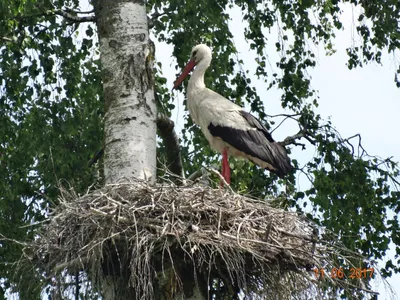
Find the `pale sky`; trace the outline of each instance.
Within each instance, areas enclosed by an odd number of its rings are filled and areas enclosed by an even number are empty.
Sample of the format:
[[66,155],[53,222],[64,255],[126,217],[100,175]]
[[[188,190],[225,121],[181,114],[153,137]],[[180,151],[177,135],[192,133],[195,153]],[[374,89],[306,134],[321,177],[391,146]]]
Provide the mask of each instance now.
[[[312,77],[311,86],[318,91],[320,95],[318,112],[326,120],[330,117],[333,124],[343,137],[348,137],[357,133],[361,134],[363,146],[370,154],[385,158],[393,155],[396,161],[400,161],[400,143],[397,138],[400,125],[400,119],[398,115],[400,111],[400,89],[396,88],[394,81],[394,73],[396,69],[396,62],[393,56],[383,55],[383,66],[373,63],[362,68],[350,70],[346,67],[347,56],[345,49],[358,40],[352,25],[353,15],[356,21],[359,9],[344,5],[342,18],[345,30],[337,33],[335,44],[336,52],[333,56],[327,57],[323,48],[315,48],[315,53],[318,58],[318,65],[309,72]],[[242,36],[246,25],[238,20],[242,20],[240,9],[235,9],[230,12],[231,18],[236,22],[230,22],[230,30],[234,33],[235,45],[239,52],[239,56],[244,62],[244,68],[254,72],[256,65],[254,60],[256,56]],[[281,92],[275,89],[267,91],[265,83],[254,76],[252,81],[264,102],[266,113],[271,115],[284,112],[280,105],[280,98]],[[164,74],[167,78],[169,87],[172,87],[176,73],[175,67],[176,61],[171,59],[172,47],[164,44],[156,43],[156,54],[157,60],[162,62]],[[400,299],[400,276],[398,273],[388,280],[397,295],[393,297],[385,288],[384,284],[377,281],[372,288],[380,293],[378,300],[395,299]],[[177,108],[173,117],[178,131],[183,128],[182,115],[188,113],[183,111],[183,95],[174,92]],[[298,130],[297,126],[283,126],[273,133],[275,140],[283,140],[286,136],[295,134]],[[276,52],[274,44],[276,40],[277,33],[272,30],[269,36],[270,46],[267,51],[272,66],[275,66],[275,62],[279,56]],[[304,151],[298,149],[292,152],[291,156],[304,163],[308,161],[314,154],[312,150]],[[299,182],[300,188],[305,188],[309,185],[304,178],[300,178]],[[393,248],[389,256],[392,260],[395,253]],[[190,53],[187,54],[189,61]]]

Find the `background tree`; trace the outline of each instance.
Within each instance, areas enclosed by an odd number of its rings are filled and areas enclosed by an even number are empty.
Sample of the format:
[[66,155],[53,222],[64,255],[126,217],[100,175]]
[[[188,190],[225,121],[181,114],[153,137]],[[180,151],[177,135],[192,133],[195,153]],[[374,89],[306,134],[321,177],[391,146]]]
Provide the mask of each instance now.
[[[214,54],[212,69],[207,74],[206,85],[241,105],[247,104],[267,125],[271,120],[266,117],[263,103],[236,53],[232,34],[229,29],[227,7],[239,6],[248,25],[244,34],[250,46],[257,54],[258,68],[254,74],[264,79],[270,87],[276,86],[282,90],[282,107],[292,111],[290,118],[298,121],[300,134],[305,136],[306,147],[316,147],[316,156],[301,169],[294,158],[294,173],[283,182],[248,163],[240,163],[232,177],[233,188],[257,197],[278,194],[284,186],[285,190],[278,205],[303,211],[298,200],[307,197],[321,217],[308,216],[339,235],[346,246],[368,257],[378,259],[384,257],[391,241],[396,246],[396,253],[400,253],[399,224],[396,214],[400,212],[398,185],[399,166],[391,160],[370,156],[354,138],[342,138],[329,121],[325,121],[314,111],[319,102],[306,71],[316,65],[317,59],[309,44],[323,45],[329,55],[334,53],[335,31],[343,29],[340,17],[343,2],[358,5],[363,11],[355,22],[361,41],[347,48],[349,69],[360,67],[370,62],[381,62],[382,52],[396,53],[399,48],[399,4],[392,1],[369,2],[365,1],[173,1],[147,1],[152,34],[159,40],[174,45],[174,54],[180,67],[185,63],[193,45],[202,42],[212,45]],[[94,11],[82,12],[79,1],[22,1],[0,0],[0,230],[7,238],[21,241],[33,238],[39,222],[45,219],[49,208],[57,205],[58,187],[60,181],[83,193],[94,183],[102,185],[102,177],[97,175],[102,166],[89,168],[87,163],[102,145],[104,108],[102,84],[105,75],[101,74]],[[217,162],[217,156],[209,148],[203,136],[190,120],[186,118],[181,142],[183,162],[186,175]],[[0,275],[4,280],[0,296],[10,287],[19,292],[22,299],[39,298],[39,289],[34,296],[29,288],[33,286],[31,272],[26,272],[30,280],[21,280],[9,264],[19,258],[22,245],[3,239],[0,255],[6,263],[0,265]],[[155,88],[162,110],[169,116],[175,104],[161,72],[163,66],[158,61]],[[282,72],[269,74],[266,44],[274,43],[281,57],[276,63]],[[296,172],[305,172],[313,185],[305,190],[297,190]],[[388,276],[399,271],[398,263],[389,261],[381,272]],[[169,152],[164,143],[160,141],[157,154],[160,162],[164,162]],[[266,31],[274,26],[281,28],[278,41],[270,41]],[[398,69],[395,75],[395,85],[400,86]],[[393,218],[385,213],[391,209],[395,214]]]

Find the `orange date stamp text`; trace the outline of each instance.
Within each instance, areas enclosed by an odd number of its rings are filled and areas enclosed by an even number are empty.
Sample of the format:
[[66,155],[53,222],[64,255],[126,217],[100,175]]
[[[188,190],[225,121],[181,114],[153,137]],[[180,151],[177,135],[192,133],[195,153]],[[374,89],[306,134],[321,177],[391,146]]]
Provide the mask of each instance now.
[[325,270],[324,268],[316,268],[314,269],[313,270],[316,277],[317,278],[322,279],[326,276],[330,276],[332,278],[338,278],[340,279],[346,277],[353,279],[368,278],[366,277],[372,278],[374,273],[374,268],[350,268],[349,270],[345,270],[342,268],[333,268],[329,270]]

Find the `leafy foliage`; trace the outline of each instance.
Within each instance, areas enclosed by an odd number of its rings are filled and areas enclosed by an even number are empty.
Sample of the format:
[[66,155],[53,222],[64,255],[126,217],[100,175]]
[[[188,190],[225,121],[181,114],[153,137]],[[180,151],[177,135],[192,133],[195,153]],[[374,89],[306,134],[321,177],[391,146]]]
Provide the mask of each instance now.
[[[87,162],[101,144],[102,136],[102,114],[100,77],[98,60],[93,56],[95,43],[93,25],[89,25],[86,32],[87,37],[80,39],[78,27],[55,16],[51,11],[60,8],[63,2],[65,6],[76,7],[76,1],[55,1],[53,9],[49,1],[0,1],[2,15],[0,21],[0,56],[0,205],[1,209],[0,230],[8,238],[22,241],[33,236],[35,226],[31,227],[20,227],[42,220],[48,207],[57,204],[58,179],[76,186],[81,191],[86,191],[89,186],[95,182],[95,173],[87,167]],[[10,242],[2,242],[0,254],[6,264],[0,264],[0,277],[9,279],[5,284],[6,289],[13,280],[22,287],[27,284],[21,279],[14,278],[11,263],[17,261],[20,255],[21,247],[17,244]],[[52,9],[44,15],[46,8]]]
[[[354,138],[342,138],[330,122],[325,122],[314,112],[319,100],[306,72],[316,65],[317,59],[309,45],[323,45],[328,55],[334,55],[335,32],[343,28],[340,18],[343,2],[360,6],[363,11],[356,22],[356,30],[362,39],[348,47],[348,68],[352,69],[373,62],[381,63],[382,52],[394,53],[399,50],[400,31],[399,26],[400,4],[395,1],[359,1],[355,0],[301,1],[260,1],[238,0],[209,1],[149,0],[148,7],[152,25],[152,31],[158,40],[174,45],[174,53],[180,69],[186,61],[193,45],[202,42],[213,46],[214,58],[212,68],[205,80],[207,86],[241,105],[246,105],[268,125],[263,103],[252,84],[252,74],[245,70],[242,62],[238,57],[229,26],[228,8],[238,6],[247,25],[244,34],[250,46],[257,54],[255,75],[264,80],[270,88],[275,86],[282,90],[282,107],[292,111],[301,129],[306,129],[309,139],[307,147],[316,147],[316,155],[303,169],[293,160],[296,169],[283,182],[246,162],[234,162],[233,189],[259,197],[281,193],[282,207],[303,211],[300,199],[307,198],[312,204],[315,213],[308,216],[340,235],[345,246],[369,257],[381,258],[386,252],[391,241],[396,245],[396,251],[400,254],[399,222],[397,215],[400,211],[398,184],[399,169],[397,163],[369,155]],[[102,126],[103,106],[97,41],[94,23],[83,24],[57,13],[63,10],[78,18],[79,0],[56,1],[42,0],[0,0],[0,231],[9,238],[21,241],[33,238],[36,226],[21,227],[44,219],[48,208],[57,204],[57,187],[59,180],[70,183],[78,191],[85,191],[98,180],[97,168],[88,168],[87,163],[102,145]],[[203,166],[217,163],[218,156],[208,147],[204,137],[188,117],[185,121],[182,136],[182,152],[187,175]],[[156,67],[156,91],[167,116],[171,113],[174,103],[162,74],[161,62]],[[6,279],[0,297],[11,284],[23,294],[38,298],[40,294],[27,294],[30,287],[23,280],[15,278],[9,264],[0,264],[0,277]],[[22,246],[6,240],[1,240],[0,255],[8,263],[18,260]],[[281,57],[276,63],[280,73],[270,73],[267,44],[273,44]],[[306,173],[312,184],[311,188],[297,191],[296,176],[298,172]],[[400,261],[388,263],[382,272],[387,276],[399,271]],[[269,29],[280,27],[279,41],[270,40]],[[167,149],[161,144],[158,153],[161,158]],[[395,76],[395,83],[400,87],[399,68]],[[394,211],[394,218],[387,212]]]

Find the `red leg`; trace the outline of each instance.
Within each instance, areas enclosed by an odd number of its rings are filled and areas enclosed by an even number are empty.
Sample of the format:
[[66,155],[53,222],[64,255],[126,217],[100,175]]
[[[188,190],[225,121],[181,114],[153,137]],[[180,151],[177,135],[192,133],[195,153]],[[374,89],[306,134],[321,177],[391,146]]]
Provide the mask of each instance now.
[[227,183],[230,185],[230,179],[231,175],[229,163],[228,158],[227,150],[225,148],[225,164],[226,162],[225,167],[225,172],[224,176]]
[[[227,183],[230,184],[230,169],[228,160],[228,156],[227,149],[224,149],[223,153],[222,154],[223,158],[222,159],[222,175]],[[223,184],[221,181],[221,186],[222,188]]]
[[[224,178],[225,176],[225,168],[224,153],[223,156],[221,163],[221,173]],[[220,185],[221,189],[224,185],[224,184],[222,180],[221,179]]]

